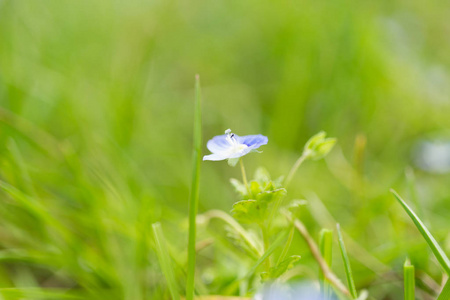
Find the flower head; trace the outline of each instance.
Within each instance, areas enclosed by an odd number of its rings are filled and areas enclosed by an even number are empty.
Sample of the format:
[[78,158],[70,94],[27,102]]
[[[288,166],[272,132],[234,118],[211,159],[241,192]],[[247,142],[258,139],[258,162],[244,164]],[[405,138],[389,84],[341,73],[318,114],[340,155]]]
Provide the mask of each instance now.
[[238,162],[239,158],[251,152],[257,152],[257,148],[268,143],[268,138],[260,134],[256,135],[239,136],[233,133],[232,134],[230,129],[226,130],[224,135],[216,136],[209,140],[207,144],[207,148],[212,152],[212,154],[204,156],[203,159],[204,160],[218,161],[228,159],[228,163],[233,166]]

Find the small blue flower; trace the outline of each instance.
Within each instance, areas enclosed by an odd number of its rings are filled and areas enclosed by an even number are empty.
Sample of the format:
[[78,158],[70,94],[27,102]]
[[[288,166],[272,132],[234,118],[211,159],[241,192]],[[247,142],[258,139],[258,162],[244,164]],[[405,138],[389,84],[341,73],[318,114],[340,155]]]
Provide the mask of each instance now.
[[225,135],[216,136],[209,140],[207,144],[207,148],[212,152],[212,154],[204,156],[203,159],[204,160],[218,161],[228,159],[228,163],[233,166],[238,162],[239,158],[251,152],[257,152],[257,148],[268,143],[268,138],[260,134],[256,135],[239,136],[233,133],[232,134],[230,129],[225,131]]

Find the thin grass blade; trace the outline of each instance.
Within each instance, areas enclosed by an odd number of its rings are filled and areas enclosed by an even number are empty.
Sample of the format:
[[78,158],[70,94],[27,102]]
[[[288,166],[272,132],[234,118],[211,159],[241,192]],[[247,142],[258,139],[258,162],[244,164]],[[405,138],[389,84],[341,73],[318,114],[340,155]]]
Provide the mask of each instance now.
[[411,265],[409,260],[407,259],[404,264],[403,268],[404,274],[404,299],[407,300],[414,300],[415,298],[415,269],[413,265]]
[[[321,230],[320,235],[319,246],[321,254],[327,264],[331,270],[332,258],[332,248],[333,234],[331,230],[325,228]],[[325,279],[323,272],[319,268],[319,273],[321,285],[321,289],[322,293],[326,299],[330,299],[331,295],[331,291],[329,283]]]
[[358,298],[353,276],[350,263],[342,235],[339,224],[337,224],[337,229],[339,244],[343,260],[348,284],[350,293],[353,299],[357,299]]
[[201,159],[202,135],[201,106],[201,97],[200,80],[199,75],[196,75],[195,102],[194,131],[193,163],[192,172],[192,181],[189,202],[189,226],[188,249],[188,267],[186,289],[186,300],[193,300],[194,296],[195,278],[195,274],[196,252],[195,248],[196,232],[196,218],[198,207],[199,187],[199,183]]
[[450,275],[450,261],[444,252],[430,232],[424,224],[414,212],[406,203],[397,193],[397,192],[391,189],[391,192],[395,197],[410,217],[426,241],[440,264],[448,275]]
[[180,298],[179,293],[177,288],[177,284],[168,250],[162,229],[160,223],[153,223],[152,226],[158,260],[159,260],[160,266],[165,277],[171,296],[173,300],[179,300]]

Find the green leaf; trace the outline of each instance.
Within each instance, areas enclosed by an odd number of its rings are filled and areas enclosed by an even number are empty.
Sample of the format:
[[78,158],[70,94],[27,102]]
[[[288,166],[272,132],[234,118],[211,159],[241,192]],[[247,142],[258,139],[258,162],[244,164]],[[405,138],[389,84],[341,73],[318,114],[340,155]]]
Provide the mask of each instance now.
[[353,299],[357,299],[357,292],[356,290],[353,276],[350,263],[342,235],[339,224],[337,224],[337,227],[338,239],[341,252],[344,263],[345,270],[348,284],[351,295]]
[[241,197],[245,197],[247,194],[247,190],[244,184],[239,181],[239,180],[232,178],[231,177],[230,182],[234,188],[237,193],[240,194]]
[[235,229],[228,225],[225,225],[224,228],[226,232],[226,236],[229,241],[238,249],[243,251],[249,256],[256,260],[257,259],[259,258],[261,254],[255,251],[255,249],[251,247],[248,242],[243,238],[241,234],[238,233]]
[[407,300],[414,300],[415,298],[415,273],[414,266],[410,264],[409,260],[407,259],[404,264],[403,268],[404,274],[404,299]]
[[281,198],[285,196],[287,192],[286,191],[284,188],[280,188],[272,191],[266,191],[259,193],[256,197],[257,200],[263,202],[270,203]]
[[271,181],[269,172],[264,168],[263,167],[259,167],[255,172],[255,176],[254,174],[255,181],[257,181],[261,186],[265,186]]
[[265,219],[267,208],[267,203],[254,200],[250,199],[251,200],[243,200],[239,201],[234,204],[231,212],[234,218],[242,222],[247,223],[255,223],[253,222],[259,223],[263,222]]
[[254,181],[251,181],[249,184],[251,194],[250,197],[251,199],[255,199],[258,194],[263,191],[262,190],[261,187],[258,182]]
[[443,289],[437,299],[438,300],[446,300],[450,299],[450,279],[448,279]]
[[278,264],[277,266],[270,268],[269,272],[263,272],[261,273],[261,277],[262,281],[266,281],[279,278],[282,275],[287,271],[293,267],[295,262],[297,262],[301,257],[297,255],[295,255],[287,258]]
[[440,264],[448,275],[450,275],[450,261],[445,253],[436,240],[432,235],[424,224],[414,212],[399,195],[395,191],[391,189],[391,192],[407,213],[410,217],[426,241]]

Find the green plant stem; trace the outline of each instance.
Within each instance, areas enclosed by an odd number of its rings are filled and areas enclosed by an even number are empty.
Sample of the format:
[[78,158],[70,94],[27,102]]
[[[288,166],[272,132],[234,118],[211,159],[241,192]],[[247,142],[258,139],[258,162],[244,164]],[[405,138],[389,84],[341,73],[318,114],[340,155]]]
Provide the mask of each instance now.
[[288,211],[282,209],[282,212],[285,216],[289,222],[293,223],[295,227],[300,233],[307,244],[309,248],[311,253],[318,264],[325,278],[338,290],[347,297],[351,300],[351,295],[348,289],[342,283],[339,279],[332,271],[322,256],[321,257],[320,251],[317,245],[311,236],[303,223],[299,219],[294,219]]
[[188,266],[186,288],[186,300],[193,300],[194,296],[195,278],[195,271],[196,251],[195,247],[196,239],[196,217],[198,208],[199,186],[200,169],[201,159],[202,134],[201,117],[201,104],[200,81],[199,76],[196,74],[196,89],[195,106],[194,129],[193,165],[192,170],[192,182],[189,201],[189,225],[188,248]]
[[248,233],[236,220],[226,213],[220,210],[210,210],[201,215],[197,216],[198,222],[203,221],[202,218],[206,218],[205,222],[210,220],[208,219],[214,218],[221,219],[229,225],[243,238],[246,243],[255,253],[260,258],[263,254],[260,249],[261,247],[257,245]]
[[415,273],[414,266],[409,263],[411,262],[407,259],[404,264],[403,270],[404,272],[404,299],[407,300],[414,300],[415,298]]
[[300,166],[306,159],[308,157],[304,152],[295,163],[291,169],[284,183],[284,186],[286,189],[292,180],[297,170]]
[[250,188],[248,184],[246,173],[242,157],[241,159],[239,159],[241,171],[244,185],[246,186],[247,192],[250,199],[251,197],[251,192]]

